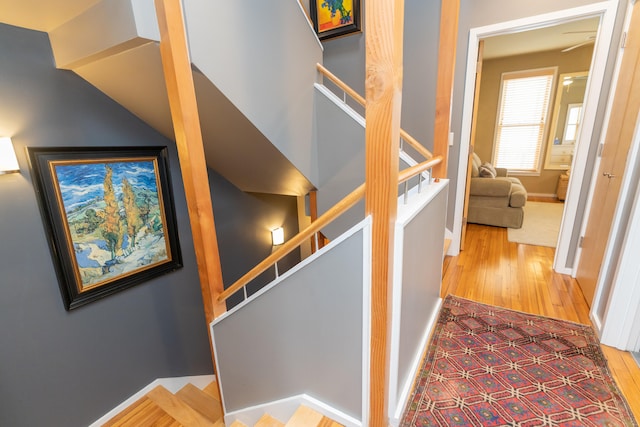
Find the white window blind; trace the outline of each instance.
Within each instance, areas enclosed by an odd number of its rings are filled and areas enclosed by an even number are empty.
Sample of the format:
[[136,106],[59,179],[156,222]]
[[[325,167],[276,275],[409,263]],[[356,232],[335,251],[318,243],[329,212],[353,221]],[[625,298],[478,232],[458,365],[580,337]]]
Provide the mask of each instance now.
[[506,168],[513,172],[530,173],[540,172],[540,161],[548,114],[551,94],[555,73],[555,69],[547,69],[503,74],[501,95],[494,148],[494,163],[497,167]]

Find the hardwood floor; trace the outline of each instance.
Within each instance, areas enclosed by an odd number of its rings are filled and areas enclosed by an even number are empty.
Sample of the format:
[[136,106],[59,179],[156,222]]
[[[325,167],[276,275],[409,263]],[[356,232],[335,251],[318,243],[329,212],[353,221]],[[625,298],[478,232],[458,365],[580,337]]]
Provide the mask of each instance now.
[[[507,240],[507,230],[503,228],[469,224],[467,230],[465,250],[457,257],[446,257],[444,263],[442,297],[451,294],[479,302],[545,316],[587,324],[591,324],[589,317],[589,308],[576,281],[569,276],[555,273],[552,269],[555,248],[542,247],[512,243]],[[626,398],[636,419],[640,421],[640,370],[630,354],[607,346],[601,346],[608,360],[610,369],[615,379]]]

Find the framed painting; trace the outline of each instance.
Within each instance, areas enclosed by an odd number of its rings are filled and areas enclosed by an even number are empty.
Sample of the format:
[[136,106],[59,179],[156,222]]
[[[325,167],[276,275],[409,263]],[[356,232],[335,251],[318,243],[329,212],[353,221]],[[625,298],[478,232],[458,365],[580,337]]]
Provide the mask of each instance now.
[[310,13],[314,28],[320,39],[323,40],[341,36],[361,31],[360,16],[360,0],[310,0]]
[[36,148],[28,148],[34,186],[40,206],[65,308],[70,310],[182,267],[166,147]]

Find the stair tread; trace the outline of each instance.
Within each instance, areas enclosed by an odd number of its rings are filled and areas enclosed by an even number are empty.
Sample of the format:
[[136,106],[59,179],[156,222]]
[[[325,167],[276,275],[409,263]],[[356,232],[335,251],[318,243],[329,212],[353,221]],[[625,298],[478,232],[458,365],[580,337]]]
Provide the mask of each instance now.
[[269,415],[270,414],[264,414],[258,421],[255,425],[254,427],[284,427],[285,424]]
[[286,424],[286,427],[317,427],[323,418],[322,414],[304,405],[300,405],[292,416]]
[[233,422],[230,427],[248,427],[245,424],[237,420]]
[[222,418],[222,410],[220,402],[202,390],[192,384],[188,383],[175,394],[179,398],[202,415],[206,417],[209,421],[214,422]]
[[317,427],[344,427],[343,425],[325,416],[318,425]]
[[221,401],[218,388],[216,381],[213,381],[204,388],[203,391],[218,401]]
[[146,396],[144,396],[133,404],[104,424],[103,427],[149,427],[153,426],[172,427],[182,427],[181,424],[167,413],[154,402]]
[[147,392],[147,397],[151,400],[167,413],[181,424],[190,427],[210,427],[213,423],[207,419],[197,411],[191,407],[186,403],[162,386],[157,386],[148,393]]

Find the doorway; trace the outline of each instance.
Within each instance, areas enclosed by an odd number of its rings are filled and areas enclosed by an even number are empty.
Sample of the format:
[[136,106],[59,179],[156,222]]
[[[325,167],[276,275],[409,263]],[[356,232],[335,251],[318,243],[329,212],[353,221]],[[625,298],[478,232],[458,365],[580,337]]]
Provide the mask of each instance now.
[[[462,121],[460,152],[457,185],[452,248],[454,253],[460,248],[462,229],[462,218],[471,130],[475,77],[477,69],[477,50],[480,40],[496,36],[519,33],[529,30],[555,26],[562,23],[595,17],[599,17],[600,24],[594,44],[592,67],[586,91],[586,99],[598,100],[604,77],[604,70],[611,40],[617,6],[616,2],[606,2],[507,22],[488,26],[471,29],[470,33]],[[588,102],[584,105],[581,138],[574,155],[564,212],[562,219],[554,264],[554,268],[558,273],[573,274],[573,258],[569,256],[570,252],[575,253],[575,243],[572,247],[572,237],[575,228],[579,228],[580,224],[575,224],[582,185],[588,156],[591,146],[598,143],[593,141],[592,133],[598,106],[596,102]]]

